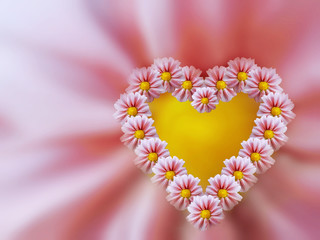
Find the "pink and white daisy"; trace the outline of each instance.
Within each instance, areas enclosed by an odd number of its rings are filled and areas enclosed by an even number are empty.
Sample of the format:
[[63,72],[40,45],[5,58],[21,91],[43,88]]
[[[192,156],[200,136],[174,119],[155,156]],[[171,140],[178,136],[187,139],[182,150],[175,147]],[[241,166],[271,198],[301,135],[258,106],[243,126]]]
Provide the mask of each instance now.
[[276,118],[269,116],[262,116],[261,118],[257,119],[254,121],[256,125],[253,129],[252,132],[251,137],[263,139],[267,140],[270,145],[274,148],[272,149],[277,150],[283,145],[287,142],[288,138],[284,133],[288,130],[287,129],[286,125],[282,122],[280,118]]
[[189,213],[191,213],[187,216],[187,220],[193,224],[194,226],[202,231],[206,230],[209,226],[215,225],[219,223],[224,218],[223,211],[221,207],[218,199],[216,199],[212,196],[202,195],[204,196],[195,196],[188,208]]
[[192,101],[192,95],[196,90],[197,89],[203,86],[203,78],[199,76],[201,75],[201,70],[196,68],[192,66],[190,67],[186,66],[182,68],[182,74],[184,79],[181,83],[181,84],[178,89],[177,87],[175,90],[172,94],[174,96],[179,100],[177,101],[183,102],[188,101],[186,100]]
[[132,149],[136,147],[143,139],[147,139],[155,137],[158,137],[156,130],[152,125],[154,122],[154,120],[149,118],[145,116],[138,116],[133,118],[128,118],[127,122],[121,128],[125,135],[121,136],[121,141],[127,146]]
[[235,96],[236,96],[236,92],[235,92],[232,87],[231,89],[227,84],[224,80],[223,81],[226,70],[226,68],[222,66],[221,67],[215,66],[214,68],[210,69],[207,71],[208,77],[206,77],[205,82],[205,86],[212,88],[213,88],[216,93],[218,100],[220,100],[224,102],[228,102],[229,101]]
[[149,139],[145,139],[141,141],[140,146],[139,144],[135,150],[135,152],[138,157],[134,160],[135,164],[144,172],[146,173],[150,173],[152,172],[152,168],[157,162],[159,158],[162,158],[170,156],[168,149],[166,149],[167,143],[164,141],[162,141],[158,138],[151,138]]
[[180,87],[183,80],[183,76],[179,61],[174,59],[170,57],[171,58],[159,58],[154,60],[154,64],[152,66],[153,69],[156,73],[156,79],[161,81],[163,86],[165,90],[169,92],[173,92],[175,89]]
[[259,110],[257,114],[260,116],[267,115],[279,118],[287,125],[291,120],[295,118],[295,114],[291,111],[294,107],[294,106],[293,102],[289,99],[287,94],[281,93],[271,93],[261,98],[262,99],[262,103],[260,105]]
[[256,167],[251,163],[250,158],[246,157],[237,157],[237,158],[233,156],[229,159],[225,160],[224,163],[226,167],[223,168],[221,174],[230,176],[234,176],[236,181],[240,184],[241,188],[240,192],[245,192],[257,182],[257,178],[253,175],[256,171]]
[[163,186],[167,187],[168,183],[172,181],[175,176],[179,176],[182,175],[187,174],[187,171],[185,167],[183,167],[184,163],[185,163],[182,159],[178,159],[176,156],[172,157],[160,158],[157,163],[152,169],[153,173],[155,174],[151,179],[152,183],[157,183]]
[[251,75],[246,82],[246,85],[243,91],[243,92],[247,93],[250,97],[255,99],[255,101],[260,102],[262,97],[272,92],[274,93],[277,92],[282,92],[283,90],[280,86],[280,84],[282,80],[273,68],[268,68],[262,67],[264,68],[257,67],[256,69],[251,72]]
[[157,78],[156,79],[156,74],[152,69],[151,67],[145,68],[147,67],[145,67],[138,69],[138,68],[134,70],[129,79],[129,87],[125,90],[128,92],[138,92],[138,93],[147,97],[147,102],[151,102],[155,98],[159,98],[160,94],[165,92],[165,91],[162,85],[162,81]]
[[195,196],[202,195],[203,191],[201,186],[199,186],[200,179],[196,178],[191,175],[183,175],[179,176],[175,176],[172,181],[167,188],[167,192],[169,192],[167,199],[171,204],[177,208],[177,209],[182,210],[186,209],[188,206],[192,201]]
[[241,190],[239,183],[237,183],[234,176],[221,175],[217,174],[213,179],[212,177],[208,180],[210,184],[206,189],[206,193],[212,195],[215,199],[220,200],[220,203],[224,211],[225,210],[230,210],[241,201],[242,197],[238,192]]
[[145,115],[146,116],[151,116],[151,112],[150,111],[149,106],[146,102],[147,98],[144,96],[142,96],[138,93],[130,93],[128,94],[122,94],[121,93],[120,98],[114,105],[116,111],[113,116],[123,124],[129,117],[133,117]]
[[251,71],[255,69],[257,66],[252,58],[240,58],[238,57],[233,60],[228,61],[228,67],[227,67],[224,80],[228,86],[228,87],[232,87],[237,93],[242,91],[243,90],[245,86],[247,81],[246,80],[251,77]]
[[261,174],[263,173],[271,167],[275,162],[275,160],[270,156],[272,155],[274,151],[267,141],[263,139],[254,138],[250,138],[246,141],[243,141],[241,144],[243,148],[239,151],[239,156],[242,157],[247,157],[251,159],[251,161],[256,168],[256,172],[257,174]]
[[216,108],[216,106],[219,102],[215,94],[215,91],[212,89],[208,87],[203,87],[205,88],[198,88],[194,94],[192,96],[193,100],[191,103],[191,104],[197,111],[201,113],[205,112],[209,112],[214,109]]

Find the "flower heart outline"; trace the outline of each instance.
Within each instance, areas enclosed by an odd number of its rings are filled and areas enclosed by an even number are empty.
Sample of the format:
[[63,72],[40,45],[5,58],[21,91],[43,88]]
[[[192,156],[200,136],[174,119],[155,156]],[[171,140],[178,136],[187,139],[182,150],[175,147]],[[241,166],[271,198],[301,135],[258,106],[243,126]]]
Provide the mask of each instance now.
[[[256,174],[262,174],[272,166],[275,161],[271,156],[273,152],[279,149],[288,139],[286,135],[287,125],[296,116],[292,111],[294,105],[287,95],[280,86],[282,80],[273,68],[258,67],[253,59],[247,58],[236,58],[228,62],[228,66],[215,66],[207,71],[207,77],[201,77],[201,70],[188,66],[180,67],[180,62],[171,58],[155,59],[153,66],[135,69],[129,79],[129,86],[126,91],[115,104],[116,111],[114,116],[122,125],[123,135],[120,140],[130,148],[135,150],[137,157],[134,162],[144,173],[153,173],[152,182],[165,186],[168,193],[167,200],[179,210],[188,209],[189,213],[187,220],[200,230],[205,230],[210,226],[218,223],[224,218],[223,211],[230,210],[241,201],[243,197],[238,193],[248,191],[257,181]],[[225,166],[220,173],[209,179],[209,184],[204,192],[200,184],[200,179],[187,173],[183,160],[171,155],[166,147],[167,143],[158,138],[148,103],[166,92],[172,93],[180,102],[189,100],[194,108],[201,113],[214,110],[219,101],[228,102],[240,92],[247,93],[249,97],[260,103],[260,105],[251,135],[248,140],[241,143],[242,147],[237,155],[223,161]]]

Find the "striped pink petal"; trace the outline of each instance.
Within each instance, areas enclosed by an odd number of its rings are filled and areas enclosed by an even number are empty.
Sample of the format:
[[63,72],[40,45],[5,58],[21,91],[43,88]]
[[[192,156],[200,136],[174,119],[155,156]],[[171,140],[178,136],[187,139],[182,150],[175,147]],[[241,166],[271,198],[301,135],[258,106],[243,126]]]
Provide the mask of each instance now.
[[219,103],[219,102],[215,94],[214,90],[208,87],[203,87],[205,88],[200,88],[196,90],[196,92],[192,95],[193,100],[191,104],[197,111],[201,113],[205,112],[209,112],[215,109],[217,104]]

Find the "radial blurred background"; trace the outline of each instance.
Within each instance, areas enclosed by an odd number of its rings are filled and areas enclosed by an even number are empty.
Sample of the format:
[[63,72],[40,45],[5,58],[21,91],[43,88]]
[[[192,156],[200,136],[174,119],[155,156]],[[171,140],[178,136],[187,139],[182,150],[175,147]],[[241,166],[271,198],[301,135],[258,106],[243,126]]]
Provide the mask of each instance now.
[[[122,240],[221,239],[226,240],[271,239],[310,240],[319,239],[320,201],[320,140],[319,135],[320,103],[320,0],[265,1],[243,0],[195,1],[151,0],[28,0],[1,0],[0,5],[0,114],[0,240]],[[297,117],[288,127],[289,142],[274,155],[276,163],[244,197],[242,202],[227,214],[222,223],[201,233],[185,220],[186,213],[177,211],[165,199],[165,190],[152,184],[148,177],[133,165],[134,153],[122,145],[119,139],[121,135],[120,124],[113,119],[113,105],[128,85],[127,80],[133,68],[152,65],[154,58],[170,56],[181,61],[182,65],[192,65],[202,70],[204,76],[207,69],[217,65],[226,65],[228,60],[238,57],[253,57],[260,66],[275,67],[283,80],[282,87],[294,102]],[[220,172],[223,159],[238,153],[241,141],[249,137],[258,105],[245,95],[239,95],[229,103],[220,104],[214,113],[200,115],[187,103],[180,103],[172,97],[166,95],[152,103],[152,111],[160,137],[168,142],[171,153],[185,160],[188,171],[201,179],[201,185],[206,186],[207,178]]]

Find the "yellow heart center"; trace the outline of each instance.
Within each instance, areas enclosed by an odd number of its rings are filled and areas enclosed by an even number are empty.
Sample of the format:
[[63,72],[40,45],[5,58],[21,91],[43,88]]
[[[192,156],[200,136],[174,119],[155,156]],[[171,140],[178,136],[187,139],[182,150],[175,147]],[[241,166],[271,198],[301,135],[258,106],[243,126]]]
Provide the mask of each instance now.
[[[171,156],[175,156],[186,161],[184,165],[190,174],[201,179],[200,184],[205,188],[208,184],[208,179],[220,173],[224,166],[223,161],[233,156],[237,156],[241,147],[241,142],[248,139],[251,133],[259,106],[253,99],[249,98],[246,94],[240,93],[229,102],[220,102],[215,110],[209,113],[200,113],[192,107],[189,101],[185,102],[180,102],[169,93],[162,95],[149,104],[152,113],[152,117],[155,121],[154,125],[160,138],[168,143],[167,147]],[[207,100],[202,99],[205,104]]]

